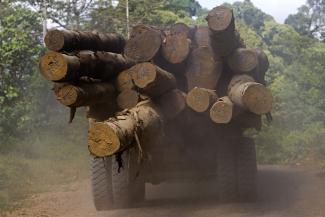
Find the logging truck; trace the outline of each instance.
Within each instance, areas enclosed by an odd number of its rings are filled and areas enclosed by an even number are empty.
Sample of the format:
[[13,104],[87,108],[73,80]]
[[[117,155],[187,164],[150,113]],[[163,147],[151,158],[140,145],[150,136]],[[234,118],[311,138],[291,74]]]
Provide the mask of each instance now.
[[233,10],[224,6],[218,6],[210,11],[207,17],[207,26],[188,26],[180,22],[165,29],[144,25],[135,25],[129,39],[115,33],[86,32],[66,30],[51,30],[46,34],[45,43],[50,51],[41,57],[39,68],[44,78],[54,82],[54,94],[60,103],[71,108],[70,122],[73,120],[74,113],[78,107],[87,107],[87,116],[89,120],[88,147],[91,157],[92,190],[95,207],[99,210],[130,207],[144,200],[146,183],[157,184],[172,180],[214,180],[220,201],[231,201],[239,199],[245,201],[253,201],[256,193],[256,154],[254,140],[244,137],[244,131],[249,128],[262,129],[262,115],[270,116],[272,105],[272,95],[265,83],[265,74],[269,67],[269,62],[265,53],[259,49],[247,48],[235,27]]

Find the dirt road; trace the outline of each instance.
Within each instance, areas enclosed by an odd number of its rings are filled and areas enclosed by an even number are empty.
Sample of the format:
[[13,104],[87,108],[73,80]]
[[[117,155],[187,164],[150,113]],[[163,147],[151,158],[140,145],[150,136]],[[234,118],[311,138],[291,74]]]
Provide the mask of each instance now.
[[54,192],[37,195],[28,202],[28,208],[20,210],[7,216],[42,217],[152,217],[292,217],[325,217],[325,170],[274,166],[262,166],[259,169],[258,203],[254,204],[220,204],[213,199],[214,190],[213,183],[191,183],[165,184],[158,186],[147,186],[147,201],[138,208],[105,212],[96,212],[92,204],[88,180],[82,183],[78,183],[68,187],[63,187]]

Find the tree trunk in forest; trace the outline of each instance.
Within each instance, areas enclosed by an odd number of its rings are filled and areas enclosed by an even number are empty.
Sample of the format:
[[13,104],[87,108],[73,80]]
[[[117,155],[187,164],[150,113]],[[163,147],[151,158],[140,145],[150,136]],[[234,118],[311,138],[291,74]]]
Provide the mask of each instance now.
[[78,50],[104,51],[118,53],[122,53],[125,45],[125,40],[123,36],[115,33],[84,32],[80,31],[61,30],[55,29],[47,32],[47,33],[44,39],[46,46],[49,50],[56,51],[66,51],[68,52]]

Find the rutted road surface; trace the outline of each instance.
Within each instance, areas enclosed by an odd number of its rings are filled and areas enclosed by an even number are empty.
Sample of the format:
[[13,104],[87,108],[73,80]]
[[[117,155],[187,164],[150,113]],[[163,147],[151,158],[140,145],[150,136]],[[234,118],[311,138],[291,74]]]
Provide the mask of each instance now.
[[67,188],[58,189],[54,192],[37,195],[28,202],[28,208],[20,210],[7,216],[53,217],[325,217],[325,170],[304,168],[273,166],[261,166],[259,170],[258,202],[254,204],[220,204],[211,196],[216,192],[212,183],[192,183],[164,184],[157,186],[147,186],[147,201],[138,208],[123,210],[117,210],[105,212],[96,212],[91,200],[90,189],[88,181],[81,183],[77,183]]

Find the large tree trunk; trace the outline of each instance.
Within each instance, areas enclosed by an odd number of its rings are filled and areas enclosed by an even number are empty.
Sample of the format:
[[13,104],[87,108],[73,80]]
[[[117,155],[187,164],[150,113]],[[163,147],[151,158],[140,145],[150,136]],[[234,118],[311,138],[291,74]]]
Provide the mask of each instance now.
[[232,118],[233,114],[233,108],[234,106],[229,97],[222,97],[215,102],[210,109],[210,117],[213,122],[220,124],[225,124],[230,122]]
[[209,47],[199,47],[192,51],[188,61],[187,72],[186,76],[188,84],[188,90],[191,90],[196,87],[200,87],[208,89],[215,89],[222,72],[223,68],[222,62],[215,57],[212,51]]
[[78,107],[87,106],[104,103],[109,103],[115,100],[115,88],[111,84],[107,83],[94,83],[90,84],[86,83],[81,83],[77,85],[65,84],[55,84],[54,88],[54,92],[58,101],[62,104],[66,106],[73,107]]
[[151,27],[142,25],[139,25],[134,27],[129,40],[127,41],[124,52],[126,56],[136,62],[144,62],[152,60],[157,54],[159,51],[162,44],[162,38],[160,30],[155,29]]
[[122,53],[125,45],[125,41],[124,37],[118,34],[114,33],[85,32],[78,31],[60,30],[57,29],[48,31],[44,39],[47,48],[54,51],[66,51],[68,52],[78,50],[86,50],[101,51],[105,51],[117,53]]
[[234,77],[232,81],[230,82],[228,95],[232,102],[233,102],[240,107],[244,109],[259,115],[265,114],[270,112],[272,108],[272,104],[273,98],[271,92],[263,85],[259,83],[256,83],[252,77],[245,75],[239,75]]
[[208,89],[195,87],[195,88],[190,91],[187,95],[186,100],[188,106],[195,111],[199,113],[202,113],[208,111],[213,103],[217,100],[218,96],[217,97],[216,91]]
[[160,96],[166,92],[172,89],[176,88],[176,80],[174,76],[170,73],[156,66],[151,63],[140,63],[129,69],[131,73],[132,79],[134,83],[140,90],[140,92],[144,93],[146,95],[153,97]]
[[122,55],[108,52],[103,52],[81,51],[74,56],[70,56],[65,54],[54,52],[50,52],[41,57],[40,62],[40,70],[42,74],[47,80],[58,81],[62,82],[65,81],[76,81],[83,77],[88,77],[105,81],[107,81],[116,76],[120,72],[130,67],[134,64],[132,61],[125,59]]
[[94,155],[100,157],[111,156],[128,148],[132,145],[139,143],[138,145],[145,150],[145,146],[154,140],[158,140],[160,135],[162,135],[163,121],[155,106],[150,101],[143,101],[134,108],[118,115],[116,117],[104,122],[95,122],[91,123],[88,136],[89,151]]

